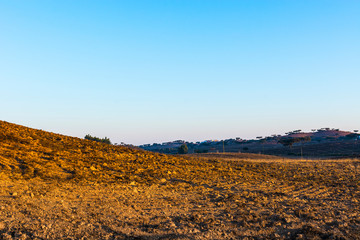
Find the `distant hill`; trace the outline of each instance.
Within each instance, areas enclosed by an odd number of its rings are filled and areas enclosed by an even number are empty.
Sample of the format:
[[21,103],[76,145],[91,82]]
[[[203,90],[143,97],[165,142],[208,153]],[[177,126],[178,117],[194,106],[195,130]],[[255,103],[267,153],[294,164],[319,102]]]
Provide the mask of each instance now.
[[209,140],[195,143],[179,140],[172,142],[157,144],[150,144],[139,146],[146,150],[163,153],[177,153],[178,147],[184,144],[188,145],[189,153],[207,153],[228,152],[259,153],[272,155],[300,157],[360,157],[360,135],[354,132],[344,131],[338,129],[322,128],[320,129],[315,129],[311,132],[303,132],[300,130],[296,130],[289,132],[284,135],[274,135],[266,137],[259,137],[256,139],[246,140],[241,138],[220,140]]

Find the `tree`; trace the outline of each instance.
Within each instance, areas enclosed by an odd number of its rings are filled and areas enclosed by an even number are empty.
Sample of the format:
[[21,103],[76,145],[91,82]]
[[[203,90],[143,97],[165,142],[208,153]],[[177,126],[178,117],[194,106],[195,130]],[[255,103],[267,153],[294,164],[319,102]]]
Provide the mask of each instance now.
[[301,142],[307,142],[311,141],[311,137],[307,136],[306,137],[290,138],[288,137],[282,138],[277,142],[285,146],[289,146],[291,148],[294,143]]
[[301,158],[303,158],[303,146],[304,142],[311,142],[311,137],[309,136],[305,136],[307,137],[302,137],[300,138],[301,146]]
[[349,139],[358,139],[360,135],[360,134],[356,133],[351,133],[345,136],[345,137]]
[[306,137],[290,138],[281,138],[278,142],[285,146],[289,146],[291,148],[294,143],[296,143],[300,142],[301,144],[300,148],[301,152],[300,153],[302,159],[303,155],[303,143],[305,142],[309,142],[311,141],[311,137],[309,136],[304,136]]
[[291,148],[294,143],[298,142],[297,138],[289,138],[285,137],[287,138],[282,138],[278,140],[278,144],[279,143],[286,147],[287,146],[289,146]]
[[178,149],[178,153],[181,154],[187,154],[188,152],[188,148],[186,144],[182,144]]
[[262,154],[264,154],[264,145],[266,142],[266,138],[263,138],[259,140],[259,142],[262,146]]

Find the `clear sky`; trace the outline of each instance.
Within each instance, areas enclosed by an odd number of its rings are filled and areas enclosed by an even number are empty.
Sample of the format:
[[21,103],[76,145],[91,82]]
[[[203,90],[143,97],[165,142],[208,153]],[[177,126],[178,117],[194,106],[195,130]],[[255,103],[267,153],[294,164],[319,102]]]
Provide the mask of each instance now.
[[192,141],[241,137],[246,138],[279,134],[296,129],[308,130],[312,128],[331,127],[349,130],[360,129],[360,1],[303,0],[299,1],[282,0],[250,1],[198,0],[118,1],[102,0],[20,1],[0,0],[0,119],[31,127],[83,138],[87,133],[100,137],[108,136],[113,142],[137,144],[160,142],[181,139]]

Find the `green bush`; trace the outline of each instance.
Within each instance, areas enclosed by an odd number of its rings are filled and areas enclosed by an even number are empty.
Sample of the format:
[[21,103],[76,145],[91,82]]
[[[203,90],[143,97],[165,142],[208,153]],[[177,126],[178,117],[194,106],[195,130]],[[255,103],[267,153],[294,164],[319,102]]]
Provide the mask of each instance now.
[[197,149],[193,151],[196,153],[208,153],[208,150],[206,149],[200,150],[202,149]]
[[107,144],[111,144],[111,143],[110,139],[106,137],[102,138],[99,138],[94,136],[94,137],[89,134],[87,134],[84,138],[88,140],[99,142],[105,143]]
[[187,154],[188,152],[188,148],[186,144],[182,144],[178,149],[178,153],[181,154]]

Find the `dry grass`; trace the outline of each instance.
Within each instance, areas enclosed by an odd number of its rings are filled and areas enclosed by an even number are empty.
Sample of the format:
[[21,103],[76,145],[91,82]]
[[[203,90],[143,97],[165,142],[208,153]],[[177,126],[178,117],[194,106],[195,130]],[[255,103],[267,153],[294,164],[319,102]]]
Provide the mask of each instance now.
[[31,129],[0,121],[0,239],[267,239],[359,239],[360,226],[359,181],[360,172],[358,160],[320,160],[322,161],[281,159],[270,157],[256,157],[238,154],[222,155],[206,155],[179,157],[157,154],[82,140]]

